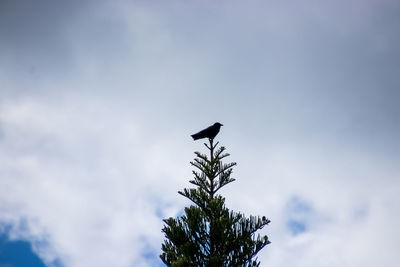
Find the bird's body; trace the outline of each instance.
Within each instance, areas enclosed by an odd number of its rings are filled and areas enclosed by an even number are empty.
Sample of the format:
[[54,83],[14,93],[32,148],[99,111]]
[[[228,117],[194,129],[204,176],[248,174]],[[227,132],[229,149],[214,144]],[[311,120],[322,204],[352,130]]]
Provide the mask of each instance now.
[[209,127],[195,134],[191,135],[194,140],[196,140],[204,138],[214,139],[217,134],[219,133],[221,125],[222,126],[223,126],[221,123],[217,122],[216,123]]

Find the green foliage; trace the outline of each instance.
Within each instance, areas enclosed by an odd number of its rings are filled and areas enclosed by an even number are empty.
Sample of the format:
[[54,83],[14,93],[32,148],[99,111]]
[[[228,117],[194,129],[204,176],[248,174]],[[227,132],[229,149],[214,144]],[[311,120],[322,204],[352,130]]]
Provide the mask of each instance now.
[[189,182],[197,187],[177,192],[190,200],[195,204],[185,208],[185,214],[179,218],[169,218],[164,220],[165,225],[162,230],[167,238],[162,245],[163,253],[159,256],[167,266],[177,267],[182,266],[205,267],[238,266],[260,266],[259,262],[255,256],[265,246],[270,243],[267,236],[256,235],[256,232],[270,222],[266,217],[251,216],[247,219],[243,214],[231,211],[225,207],[225,199],[220,195],[216,194],[219,189],[236,180],[231,177],[233,167],[236,163],[223,164],[221,160],[229,156],[223,146],[217,148],[218,142],[214,145],[213,140],[209,138],[210,144],[205,144],[210,153],[210,157],[195,151],[196,157],[190,164],[196,168],[193,172],[194,179]]

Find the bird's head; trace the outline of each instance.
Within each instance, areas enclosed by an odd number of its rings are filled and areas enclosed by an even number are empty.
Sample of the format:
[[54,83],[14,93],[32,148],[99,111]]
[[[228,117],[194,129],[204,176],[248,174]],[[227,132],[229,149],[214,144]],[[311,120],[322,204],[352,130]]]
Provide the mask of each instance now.
[[224,125],[218,122],[217,121],[214,125],[215,126],[217,126],[220,127]]

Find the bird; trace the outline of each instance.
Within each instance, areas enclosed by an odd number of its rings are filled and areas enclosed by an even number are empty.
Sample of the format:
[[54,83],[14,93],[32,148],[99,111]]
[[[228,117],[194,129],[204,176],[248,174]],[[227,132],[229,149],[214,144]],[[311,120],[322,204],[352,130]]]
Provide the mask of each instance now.
[[212,126],[211,126],[195,134],[194,134],[190,136],[194,139],[192,140],[196,140],[204,138],[214,139],[217,134],[219,133],[221,125],[222,126],[224,125],[216,121]]

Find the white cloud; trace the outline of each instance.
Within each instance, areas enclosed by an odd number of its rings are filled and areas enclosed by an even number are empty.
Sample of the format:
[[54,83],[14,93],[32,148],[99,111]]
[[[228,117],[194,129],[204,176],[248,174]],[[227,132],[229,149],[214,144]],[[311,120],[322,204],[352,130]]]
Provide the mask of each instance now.
[[[395,230],[399,223],[398,208],[399,177],[398,156],[398,102],[396,69],[399,65],[391,59],[398,55],[393,25],[397,21],[388,10],[392,2],[351,1],[350,8],[343,1],[324,5],[311,1],[303,4],[270,2],[201,4],[175,2],[169,5],[153,2],[131,4],[121,1],[51,11],[55,6],[48,6],[51,16],[38,23],[38,14],[25,10],[26,24],[19,20],[20,29],[3,28],[9,42],[1,45],[5,60],[0,63],[1,100],[0,107],[0,223],[12,225],[11,238],[33,241],[34,249],[49,266],[58,258],[67,266],[155,266],[162,241],[162,217],[175,216],[188,202],[175,192],[189,186],[190,166],[193,151],[202,149],[201,142],[191,142],[189,135],[215,121],[225,123],[218,137],[232,155],[230,159],[238,162],[233,175],[239,180],[220,191],[226,196],[228,207],[249,214],[267,215],[273,222],[262,230],[273,242],[258,255],[264,266],[394,266],[399,260],[397,253],[399,238]],[[310,212],[299,214],[288,207],[295,196],[310,207]],[[306,223],[305,231],[293,236],[287,224],[293,218]],[[17,22],[15,16],[3,16],[13,25]],[[380,46],[373,41],[379,31]]]
[[[162,176],[173,186],[176,172],[174,168],[160,167],[175,158],[172,154],[167,157],[159,158],[164,153],[163,148],[153,149],[155,138],[146,141],[145,135],[136,129],[140,122],[125,117],[124,112],[114,105],[110,111],[96,105],[92,99],[74,99],[72,109],[69,101],[44,102],[40,99],[31,98],[8,103],[2,105],[1,119],[3,128],[1,162],[1,186],[2,220],[13,224],[25,219],[30,233],[20,234],[25,238],[32,240],[49,238],[50,246],[55,254],[44,259],[52,259],[57,256],[68,266],[102,266],[115,264],[119,266],[128,266],[130,262],[139,260],[143,249],[141,239],[146,238],[150,245],[158,248],[161,242],[161,219],[155,213],[156,209],[162,210],[166,203],[171,202],[175,194],[174,189],[168,191],[160,184],[155,183]],[[37,248],[41,256],[45,256],[48,251]],[[161,191],[170,193],[165,195],[160,195]],[[164,169],[163,173],[154,170]]]

